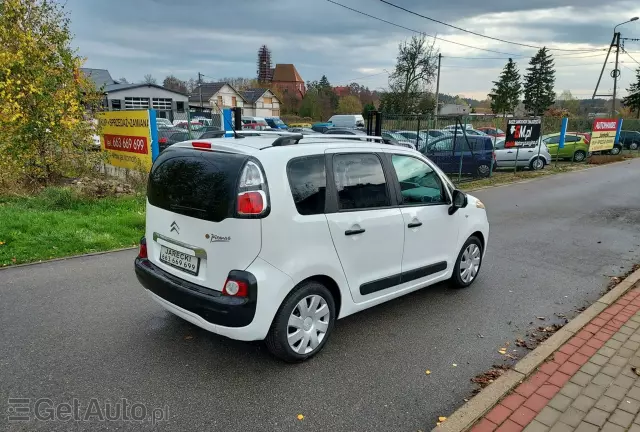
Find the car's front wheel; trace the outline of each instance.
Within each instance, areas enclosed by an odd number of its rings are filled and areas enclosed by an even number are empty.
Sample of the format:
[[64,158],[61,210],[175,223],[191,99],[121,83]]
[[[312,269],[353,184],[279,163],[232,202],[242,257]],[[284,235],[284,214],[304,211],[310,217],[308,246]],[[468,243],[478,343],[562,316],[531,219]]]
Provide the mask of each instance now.
[[326,342],[333,328],[336,319],[335,302],[331,293],[324,285],[314,281],[309,281],[302,284],[289,295],[278,310],[265,341],[270,352],[276,356],[288,362],[298,362],[306,360],[319,352]]
[[481,268],[483,254],[482,243],[476,236],[471,236],[464,244],[457,258],[452,277],[453,284],[457,287],[464,288],[470,286],[475,280]]

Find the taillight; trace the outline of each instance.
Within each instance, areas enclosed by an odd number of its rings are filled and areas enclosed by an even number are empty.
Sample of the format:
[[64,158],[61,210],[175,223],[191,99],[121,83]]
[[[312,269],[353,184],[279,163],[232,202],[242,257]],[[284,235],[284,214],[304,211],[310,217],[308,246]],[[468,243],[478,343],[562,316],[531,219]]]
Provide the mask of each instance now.
[[159,144],[166,144],[168,142],[168,138],[164,137],[162,139],[161,137],[158,141]]
[[264,199],[262,191],[252,191],[248,192],[240,193],[237,198],[238,206],[237,204],[238,213],[242,215],[259,215],[264,211],[265,207]]
[[237,203],[237,212],[239,216],[257,216],[265,214],[268,208],[268,199],[267,195],[268,191],[264,176],[261,168],[256,162],[248,161],[245,165],[241,174],[238,186]]
[[149,258],[148,257],[146,239],[145,237],[142,237],[140,241],[138,258],[145,259]]
[[212,147],[211,143],[207,142],[198,142],[194,141],[193,143],[192,141],[192,147],[202,149],[211,149]]
[[492,152],[493,160],[496,161],[497,161],[496,153],[494,152]]
[[224,286],[222,291],[223,295],[238,297],[248,297],[248,283],[244,281],[235,280],[231,279],[227,279]]

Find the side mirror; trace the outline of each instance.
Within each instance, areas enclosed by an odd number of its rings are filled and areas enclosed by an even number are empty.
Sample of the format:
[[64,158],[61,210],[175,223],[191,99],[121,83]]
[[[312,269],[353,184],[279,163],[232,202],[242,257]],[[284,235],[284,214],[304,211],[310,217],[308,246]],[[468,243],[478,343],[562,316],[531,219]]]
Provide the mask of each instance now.
[[459,210],[458,209],[467,207],[468,202],[467,197],[465,193],[457,189],[453,191],[452,198],[453,203],[452,204],[448,211],[449,215],[452,215]]

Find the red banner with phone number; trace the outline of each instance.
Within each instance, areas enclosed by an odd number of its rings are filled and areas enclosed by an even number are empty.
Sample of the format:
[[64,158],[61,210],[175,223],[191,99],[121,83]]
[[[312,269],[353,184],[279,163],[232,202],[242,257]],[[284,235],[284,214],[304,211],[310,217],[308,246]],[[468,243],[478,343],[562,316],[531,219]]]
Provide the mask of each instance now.
[[140,154],[149,154],[147,137],[141,136],[126,136],[120,135],[104,134],[104,143],[105,149],[121,151]]

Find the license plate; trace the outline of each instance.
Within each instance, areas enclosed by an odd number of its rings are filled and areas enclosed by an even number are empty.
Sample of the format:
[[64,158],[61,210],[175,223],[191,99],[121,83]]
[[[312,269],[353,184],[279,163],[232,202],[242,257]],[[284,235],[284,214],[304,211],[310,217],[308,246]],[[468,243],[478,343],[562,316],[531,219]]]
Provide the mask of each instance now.
[[199,270],[200,258],[169,248],[165,246],[161,246],[160,253],[160,261],[181,270],[194,275],[197,275]]

